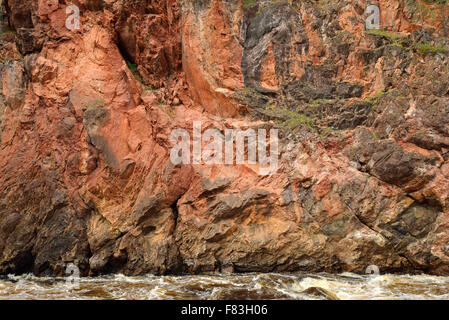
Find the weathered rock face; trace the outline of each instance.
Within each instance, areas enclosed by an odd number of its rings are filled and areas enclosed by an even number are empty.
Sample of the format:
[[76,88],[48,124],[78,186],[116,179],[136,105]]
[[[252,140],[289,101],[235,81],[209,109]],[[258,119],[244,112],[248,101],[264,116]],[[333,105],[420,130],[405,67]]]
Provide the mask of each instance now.
[[[74,1],[81,11],[81,29],[70,31],[65,27],[67,2],[54,0],[24,1],[2,0],[6,19],[2,25],[0,63],[0,273],[63,274],[68,263],[79,265],[83,275],[116,272],[128,274],[227,271],[344,271],[363,272],[368,265],[378,265],[382,272],[423,272],[449,275],[449,48],[440,6],[417,1],[378,1],[384,32],[365,32],[366,1],[242,1],[238,0],[164,1],[140,0]],[[279,170],[274,175],[260,176],[258,165],[173,165],[170,159],[172,129],[182,128],[192,132],[193,121],[201,121],[203,129],[279,128],[281,133]],[[427,6],[422,18],[419,9],[421,4]]]

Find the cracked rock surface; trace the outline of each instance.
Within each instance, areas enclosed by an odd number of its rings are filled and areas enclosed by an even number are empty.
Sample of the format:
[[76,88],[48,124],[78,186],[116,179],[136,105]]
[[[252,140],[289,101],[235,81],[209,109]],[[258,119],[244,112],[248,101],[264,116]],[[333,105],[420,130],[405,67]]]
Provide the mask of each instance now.
[[[309,271],[364,272],[368,265],[377,265],[384,272],[421,272],[449,275],[449,47],[438,7],[427,3],[429,15],[422,26],[416,7],[418,1],[378,0],[381,10],[392,13],[392,24],[386,32],[365,31],[365,1],[253,1],[227,0],[74,0],[81,11],[80,31],[65,28],[67,1],[25,0],[3,0],[0,48],[0,274],[33,272],[40,275],[63,275],[69,262],[77,265],[84,276],[119,272],[127,275],[196,273],[216,271],[255,272]],[[280,168],[274,175],[259,176],[259,165],[173,165],[170,159],[172,129],[182,128],[191,132],[193,121],[202,121],[202,129],[276,128],[280,130]]]

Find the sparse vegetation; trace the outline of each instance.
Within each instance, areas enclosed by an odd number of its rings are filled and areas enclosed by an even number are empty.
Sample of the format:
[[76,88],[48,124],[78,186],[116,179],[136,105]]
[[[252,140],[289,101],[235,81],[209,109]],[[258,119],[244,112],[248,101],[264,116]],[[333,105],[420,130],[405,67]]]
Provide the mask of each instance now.
[[441,45],[433,45],[426,43],[415,43],[414,45],[418,53],[425,55],[431,53],[431,54],[442,53],[446,53],[447,51],[446,47]]
[[139,73],[137,67],[137,65],[129,61],[127,61],[127,65],[130,70],[135,78],[142,86],[145,90],[145,85],[142,78]]
[[379,104],[381,98],[386,95],[387,92],[385,90],[381,90],[373,96],[369,97],[366,98],[365,101],[370,102],[371,102],[375,105]]
[[392,40],[396,40],[400,38],[401,38],[401,36],[395,33],[386,31],[381,29],[373,29],[371,30],[367,30],[366,32],[367,34],[381,36]]
[[431,44],[427,42],[415,42],[410,44],[410,42],[404,45],[405,38],[399,34],[394,33],[383,30],[373,29],[375,30],[367,30],[367,34],[379,36],[383,37],[386,39],[390,40],[393,45],[406,49],[413,49],[417,52],[422,55],[430,54],[443,53],[447,53],[447,48],[442,45],[437,45]]
[[244,10],[248,10],[249,9],[257,6],[258,5],[256,1],[254,0],[243,0],[242,2],[242,6]]
[[270,116],[270,115],[275,116],[280,120],[283,126],[288,128],[292,128],[299,124],[304,126],[312,130],[316,129],[314,128],[314,120],[300,113],[285,109],[278,109],[271,107],[267,110],[267,115]]
[[367,30],[366,33],[370,35],[380,36],[390,41],[394,45],[399,47],[404,48],[403,41],[405,37],[403,35],[396,33],[390,32],[380,29],[373,29],[371,30]]
[[144,93],[150,90],[153,91],[155,90],[150,86],[145,84],[138,70],[137,65],[129,61],[127,61],[127,65],[130,70],[135,78],[141,85]]

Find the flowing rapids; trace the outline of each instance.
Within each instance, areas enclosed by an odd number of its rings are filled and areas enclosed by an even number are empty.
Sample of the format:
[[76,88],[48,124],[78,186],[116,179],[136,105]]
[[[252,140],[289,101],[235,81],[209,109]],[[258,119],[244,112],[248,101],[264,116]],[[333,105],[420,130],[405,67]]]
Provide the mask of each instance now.
[[263,274],[180,276],[155,276],[129,277],[120,275],[90,278],[81,278],[78,287],[68,288],[66,278],[51,278],[35,277],[31,275],[17,276],[11,275],[0,280],[0,299],[134,299],[138,300],[159,299],[297,299],[301,300],[308,299],[449,299],[449,277],[440,277],[424,275],[393,275],[365,276],[346,273],[340,275],[320,274]]

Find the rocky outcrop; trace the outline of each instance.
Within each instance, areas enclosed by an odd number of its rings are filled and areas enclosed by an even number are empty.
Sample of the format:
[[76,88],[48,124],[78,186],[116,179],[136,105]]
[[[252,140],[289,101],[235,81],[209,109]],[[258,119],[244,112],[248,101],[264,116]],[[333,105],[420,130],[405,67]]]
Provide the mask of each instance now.
[[[3,0],[5,19],[2,24],[0,63],[0,274],[32,272],[39,274],[63,274],[69,262],[78,265],[83,275],[119,272],[131,275],[206,272],[295,271],[364,272],[368,265],[377,265],[384,272],[449,274],[449,95],[449,49],[440,5],[419,1],[376,1],[381,9],[383,31],[365,31],[365,1],[236,1],[214,0],[192,1],[145,1],[139,0],[73,1],[81,11],[80,29],[71,31],[65,27],[67,1],[25,1]],[[269,176],[259,175],[260,165],[173,165],[170,159],[172,130],[182,128],[192,133],[193,121],[201,121],[203,129],[280,129],[279,171]]]

